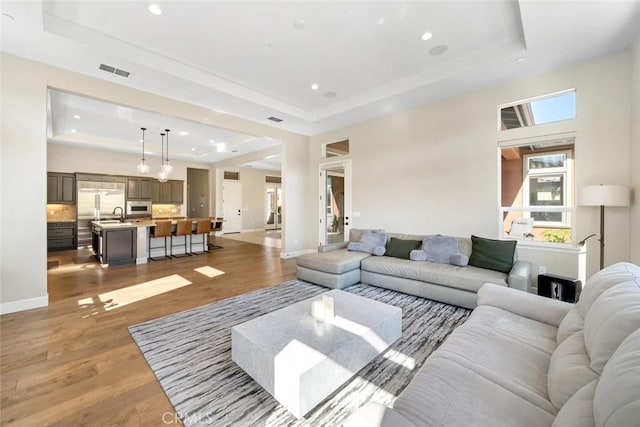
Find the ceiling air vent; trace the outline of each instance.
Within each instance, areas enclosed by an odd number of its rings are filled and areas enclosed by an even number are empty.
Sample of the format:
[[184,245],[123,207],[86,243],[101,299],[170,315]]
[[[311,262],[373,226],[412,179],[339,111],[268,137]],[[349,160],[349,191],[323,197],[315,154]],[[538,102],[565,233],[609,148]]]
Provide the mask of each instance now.
[[278,123],[283,121],[284,120],[273,116],[269,117],[268,116],[268,120],[274,121],[274,122]]
[[100,64],[99,69],[107,72],[116,74],[123,77],[128,77],[130,74],[130,72],[123,70],[104,64]]

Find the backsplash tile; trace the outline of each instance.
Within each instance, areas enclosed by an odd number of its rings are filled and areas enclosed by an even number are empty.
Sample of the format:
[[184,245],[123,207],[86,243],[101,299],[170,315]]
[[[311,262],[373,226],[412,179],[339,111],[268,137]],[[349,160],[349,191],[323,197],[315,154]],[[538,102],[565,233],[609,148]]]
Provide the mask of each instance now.
[[47,222],[58,221],[76,221],[76,206],[67,204],[47,204]]

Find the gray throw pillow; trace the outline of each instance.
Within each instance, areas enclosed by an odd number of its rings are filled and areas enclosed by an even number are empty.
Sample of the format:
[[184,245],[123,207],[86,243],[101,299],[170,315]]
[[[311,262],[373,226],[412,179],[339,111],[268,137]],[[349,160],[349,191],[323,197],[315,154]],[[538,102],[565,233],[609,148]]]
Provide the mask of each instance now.
[[386,236],[385,230],[363,230],[359,242],[349,242],[347,249],[351,251],[356,251],[368,253],[378,256],[382,256],[385,252]]
[[432,235],[424,237],[422,244],[421,250],[417,251],[413,251],[410,255],[410,259],[418,261],[427,261],[446,264],[450,264],[460,266],[466,266],[469,260],[468,257],[459,252],[458,240],[454,237],[438,235]]

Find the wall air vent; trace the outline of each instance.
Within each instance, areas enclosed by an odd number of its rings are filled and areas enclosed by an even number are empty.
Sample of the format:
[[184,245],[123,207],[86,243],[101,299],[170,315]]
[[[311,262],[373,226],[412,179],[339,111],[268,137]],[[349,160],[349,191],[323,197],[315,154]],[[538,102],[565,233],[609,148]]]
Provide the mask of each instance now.
[[130,73],[130,72],[123,70],[104,64],[100,64],[99,69],[107,72],[110,73],[116,74],[123,77],[129,77]]
[[273,116],[269,117],[268,116],[268,120],[274,121],[274,122],[278,123],[283,121],[284,120]]

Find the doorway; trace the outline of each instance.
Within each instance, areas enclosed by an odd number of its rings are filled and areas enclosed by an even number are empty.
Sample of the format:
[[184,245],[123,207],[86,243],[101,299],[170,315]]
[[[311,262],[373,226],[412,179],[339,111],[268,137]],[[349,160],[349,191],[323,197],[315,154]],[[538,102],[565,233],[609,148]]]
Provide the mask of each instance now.
[[190,218],[205,218],[209,217],[209,193],[209,171],[205,169],[187,168],[187,216]]
[[225,234],[230,233],[240,233],[242,230],[242,184],[240,181],[228,180],[224,180],[222,194],[223,198],[222,202],[224,222],[223,231]]
[[280,183],[268,183],[265,184],[265,211],[266,215],[265,222],[265,230],[279,230],[281,227],[281,200],[282,192]]
[[348,240],[350,228],[351,198],[351,160],[324,164],[320,164],[320,245],[324,245],[346,241]]

